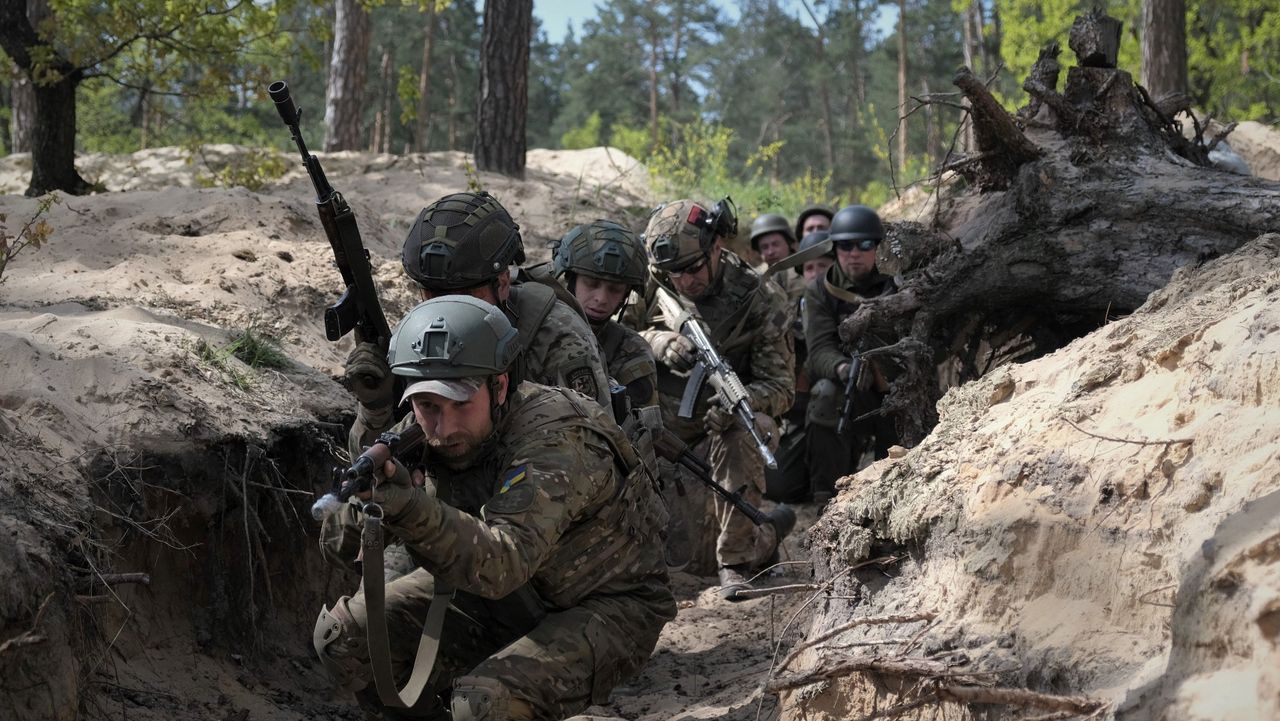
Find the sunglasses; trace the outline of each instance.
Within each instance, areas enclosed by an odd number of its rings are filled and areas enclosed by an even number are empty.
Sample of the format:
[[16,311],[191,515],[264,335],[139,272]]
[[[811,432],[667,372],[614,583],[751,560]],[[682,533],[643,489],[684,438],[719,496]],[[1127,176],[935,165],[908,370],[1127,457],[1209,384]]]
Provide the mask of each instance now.
[[679,277],[684,275],[697,273],[705,267],[709,259],[705,256],[703,258],[678,270],[667,271],[668,276],[673,277]]
[[860,239],[858,240],[842,240],[834,242],[835,247],[839,250],[847,252],[852,251],[856,249],[862,251],[870,251],[876,248],[880,241],[876,239]]

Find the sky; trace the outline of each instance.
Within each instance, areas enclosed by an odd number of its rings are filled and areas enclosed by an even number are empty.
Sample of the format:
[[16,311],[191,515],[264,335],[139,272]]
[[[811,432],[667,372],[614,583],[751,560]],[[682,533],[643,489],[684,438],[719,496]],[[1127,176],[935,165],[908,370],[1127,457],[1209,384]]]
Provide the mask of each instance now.
[[[596,16],[596,5],[602,0],[534,0],[533,11],[542,23],[550,42],[557,43],[563,41],[568,25],[572,24],[576,31],[581,29],[583,21]],[[891,4],[881,10],[877,27],[883,34],[896,22],[896,6]],[[805,25],[811,25],[811,21],[800,0],[782,0],[782,6],[790,8],[792,14],[800,18]],[[724,7],[729,18],[737,18],[737,4],[732,0],[715,0]]]

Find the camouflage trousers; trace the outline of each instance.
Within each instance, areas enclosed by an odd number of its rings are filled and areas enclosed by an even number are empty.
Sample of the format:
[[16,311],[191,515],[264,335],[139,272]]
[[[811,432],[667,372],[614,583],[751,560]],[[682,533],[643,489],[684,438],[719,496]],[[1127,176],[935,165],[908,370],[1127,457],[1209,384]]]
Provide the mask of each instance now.
[[[707,446],[707,458],[713,478],[719,486],[732,492],[741,489],[744,500],[758,508],[762,505],[765,486],[763,461],[751,436],[745,428],[735,424],[724,432],[711,434]],[[762,565],[772,554],[777,544],[776,532],[771,524],[754,525],[751,520],[718,495],[713,495],[712,505],[719,532],[716,543],[716,555],[719,566],[746,564],[754,569]]]
[[[622,679],[638,671],[653,650],[670,600],[659,587],[648,597],[642,594],[585,599],[580,605],[561,611],[544,612],[528,585],[503,599],[487,599],[457,591],[445,619],[436,663],[421,699],[412,709],[383,709],[372,680],[365,635],[367,612],[362,591],[337,601],[352,621],[342,634],[348,639],[334,654],[345,654],[360,662],[357,699],[370,714],[389,719],[407,718],[450,719],[444,695],[457,682],[476,678],[498,683],[515,699],[529,703],[535,719],[561,719],[594,704],[606,702],[611,689]],[[386,583],[386,608],[391,660],[400,684],[408,679],[424,620],[434,592],[434,578],[424,570],[417,569]]]

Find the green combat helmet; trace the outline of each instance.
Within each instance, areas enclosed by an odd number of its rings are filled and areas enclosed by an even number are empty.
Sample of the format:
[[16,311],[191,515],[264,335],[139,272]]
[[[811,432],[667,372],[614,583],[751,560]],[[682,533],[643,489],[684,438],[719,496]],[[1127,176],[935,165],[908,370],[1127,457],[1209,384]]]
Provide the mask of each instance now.
[[825,256],[835,258],[835,249],[829,237],[828,231],[820,230],[811,232],[802,239],[796,252],[786,260],[794,264],[794,270],[796,274],[803,275],[805,262]]
[[406,274],[424,288],[431,291],[456,291],[474,287],[495,279],[512,264],[522,264],[525,258],[519,227],[498,200],[486,192],[466,192],[444,196],[419,212],[402,249],[402,261]]
[[647,256],[643,244],[634,232],[613,221],[601,219],[573,228],[561,238],[553,250],[553,263],[557,277],[566,276],[572,289],[572,275],[578,274],[624,284],[642,293],[647,277]]
[[753,251],[759,252],[759,238],[774,233],[781,233],[787,240],[788,246],[794,248],[796,243],[796,236],[785,217],[778,214],[765,214],[756,218],[751,227],[750,244]]
[[654,210],[643,237],[649,248],[651,261],[654,267],[665,272],[679,272],[707,257],[716,239],[720,237],[731,238],[736,237],[738,229],[736,209],[731,198],[727,197],[719,201],[711,211],[695,201],[686,199],[664,204]]
[[828,205],[814,203],[809,205],[802,209],[797,217],[794,230],[795,237],[803,239],[805,234],[803,230],[805,222],[810,216],[817,215],[824,215],[830,223],[836,211]]
[[486,378],[505,372],[518,353],[518,334],[502,311],[495,306],[469,296],[449,295],[425,301],[412,309],[399,325],[391,337],[388,359],[393,374],[407,378],[409,384],[402,398],[402,402],[417,393],[432,392],[454,400],[467,400]]

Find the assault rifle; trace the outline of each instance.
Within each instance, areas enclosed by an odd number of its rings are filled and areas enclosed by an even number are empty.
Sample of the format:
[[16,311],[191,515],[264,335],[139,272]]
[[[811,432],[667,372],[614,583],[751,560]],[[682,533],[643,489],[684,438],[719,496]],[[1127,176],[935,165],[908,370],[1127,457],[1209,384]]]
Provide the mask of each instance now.
[[678,414],[682,418],[691,418],[694,406],[705,383],[709,380],[726,407],[734,412],[751,435],[766,465],[772,469],[777,468],[777,463],[767,444],[767,439],[762,438],[755,425],[754,412],[744,385],[736,373],[717,352],[700,320],[693,311],[687,310],[669,291],[659,286],[656,293],[656,299],[670,326],[676,329],[693,343],[698,357],[684,390]]
[[837,426],[837,433],[843,436],[850,423],[853,421],[855,408],[855,395],[857,388],[858,379],[862,369],[862,358],[856,351],[851,357],[848,374],[845,384],[843,405]]
[[420,426],[416,422],[400,433],[385,432],[346,469],[334,467],[331,490],[313,504],[311,511],[314,518],[320,520],[336,510],[353,495],[371,489],[375,474],[380,474],[386,462],[397,454],[412,452],[423,444],[425,435]]
[[299,127],[301,111],[292,98],[286,81],[275,81],[268,88],[268,92],[300,152],[305,167],[315,189],[317,210],[346,288],[338,301],[326,308],[324,315],[325,330],[328,341],[336,341],[354,330],[357,342],[373,342],[385,351],[388,347],[391,333],[376,293],[368,252],[363,245],[354,214],[342,195],[329,184],[317,158],[308,152]]
[[743,498],[742,493],[746,486],[731,492],[717,484],[711,475],[711,468],[705,460],[699,457],[677,436],[669,430],[663,429],[655,435],[655,452],[666,460],[678,463],[692,473],[696,478],[740,512],[746,516],[757,526],[773,522],[768,515],[761,511]]

